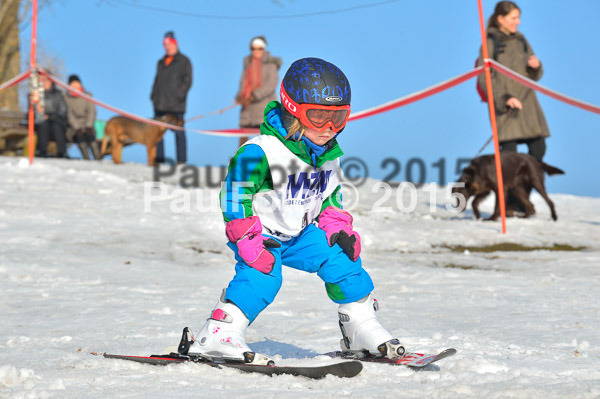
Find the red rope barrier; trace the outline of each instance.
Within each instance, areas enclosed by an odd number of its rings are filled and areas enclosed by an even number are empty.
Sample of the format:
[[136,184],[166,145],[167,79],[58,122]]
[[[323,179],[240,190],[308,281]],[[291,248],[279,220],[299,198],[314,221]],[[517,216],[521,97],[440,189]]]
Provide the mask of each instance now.
[[425,98],[443,91],[462,83],[483,72],[484,66],[480,66],[466,73],[462,74],[419,91],[381,105],[351,114],[349,121],[355,120],[371,116],[397,108]]
[[240,129],[210,130],[203,130],[191,129],[158,121],[153,119],[142,117],[115,107],[100,101],[82,92],[75,90],[66,83],[61,81],[47,72],[43,68],[38,68],[41,75],[48,77],[52,81],[59,86],[76,95],[99,106],[126,117],[131,119],[150,124],[163,127],[170,129],[209,135],[228,137],[248,137],[258,134],[252,129]]
[[57,85],[61,87],[75,95],[104,108],[119,114],[128,118],[142,122],[159,126],[174,130],[187,130],[184,128],[179,126],[158,121],[148,118],[142,117],[126,111],[122,110],[100,101],[90,96],[83,92],[74,89],[66,83],[61,81],[50,74],[42,68],[38,68],[40,74],[45,76],[55,83]]
[[1,84],[0,85],[0,91],[7,89],[19,83],[28,78],[31,72],[28,70],[12,78]]
[[[349,121],[352,121],[376,115],[423,99],[458,85],[484,72],[486,66],[491,67],[512,79],[526,86],[564,102],[595,113],[600,113],[600,107],[573,98],[547,88],[490,59],[486,59],[485,64],[465,73],[389,102],[351,114]],[[67,84],[52,76],[45,70],[38,68],[41,74],[46,76],[59,86],[99,106],[126,117],[142,122],[176,130],[183,130],[195,133],[225,137],[249,137],[259,133],[259,129],[238,129],[206,130],[190,129],[139,116],[112,106],[73,89]],[[233,104],[227,107],[201,115],[186,119],[186,121],[193,121],[210,115],[219,114],[234,108],[240,104]],[[20,81],[28,76],[28,71],[14,78]]]
[[600,107],[568,96],[543,86],[536,82],[514,71],[491,59],[487,59],[486,61],[492,68],[497,70],[500,73],[516,81],[525,86],[540,92],[558,100],[583,109],[600,114]]

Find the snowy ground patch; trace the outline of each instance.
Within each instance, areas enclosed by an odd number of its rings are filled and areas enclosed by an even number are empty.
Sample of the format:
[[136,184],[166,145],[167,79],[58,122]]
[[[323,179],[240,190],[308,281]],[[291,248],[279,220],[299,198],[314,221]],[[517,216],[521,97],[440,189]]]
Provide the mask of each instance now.
[[[184,325],[198,329],[233,274],[233,257],[227,245],[219,210],[194,207],[188,212],[174,212],[169,201],[153,203],[152,212],[144,212],[144,182],[152,181],[152,169],[142,165],[60,160],[38,160],[31,166],[19,159],[0,157],[0,239],[3,245],[0,254],[0,397],[20,398],[143,397],[321,397],[550,398],[596,398],[600,396],[600,223],[600,199],[551,193],[559,219],[552,222],[547,206],[538,194],[532,196],[538,214],[530,219],[508,219],[508,234],[501,235],[499,222],[474,221],[471,210],[457,214],[448,209],[445,188],[437,190],[433,201],[426,187],[419,189],[414,212],[402,212],[394,198],[386,201],[368,184],[360,188],[358,205],[352,210],[356,228],[363,237],[363,263],[375,282],[381,321],[412,351],[437,351],[454,346],[459,353],[422,371],[367,363],[360,375],[347,381],[330,376],[318,382],[289,376],[269,377],[190,364],[158,367],[101,358],[90,353],[152,354],[177,343]],[[319,277],[285,268],[283,286],[277,298],[248,329],[247,339],[253,349],[275,356],[281,364],[323,364],[331,360],[319,355],[338,348],[340,335],[337,323],[337,307],[329,301]],[[505,243],[542,247],[563,244],[586,248],[574,251],[451,251],[452,246],[480,247]],[[202,188],[188,190],[191,199],[212,198],[219,193]],[[493,211],[493,197],[479,206],[485,218]]]

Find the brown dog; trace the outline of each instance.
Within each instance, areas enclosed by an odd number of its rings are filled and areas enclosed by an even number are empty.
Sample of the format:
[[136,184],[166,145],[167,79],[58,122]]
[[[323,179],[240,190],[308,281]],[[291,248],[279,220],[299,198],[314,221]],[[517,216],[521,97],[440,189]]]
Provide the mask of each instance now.
[[[546,192],[544,182],[544,171],[549,175],[564,174],[562,170],[539,161],[527,154],[508,152],[501,152],[501,159],[504,190],[504,195],[506,199],[510,191],[525,207],[525,219],[535,212],[533,206],[529,200],[529,194],[532,187],[540,193],[550,207],[552,219],[556,221],[557,217],[553,204]],[[494,213],[486,220],[496,220],[500,214],[495,162],[494,155],[485,155],[473,159],[468,166],[464,169],[458,183],[464,183],[464,187],[454,187],[451,192],[461,194],[465,197],[465,201],[474,196],[472,207],[476,218],[480,219],[479,204],[492,190],[496,195],[496,201]]]
[[[120,116],[112,117],[106,124],[102,144],[102,154],[105,154],[108,146],[107,137],[110,137],[112,158],[115,163],[122,163],[121,156],[123,146],[135,142],[143,144],[147,147],[148,165],[154,166],[156,154],[156,147],[164,135],[166,131],[165,127],[153,125]],[[179,126],[183,126],[183,121],[171,114],[167,114],[157,119],[159,121]]]

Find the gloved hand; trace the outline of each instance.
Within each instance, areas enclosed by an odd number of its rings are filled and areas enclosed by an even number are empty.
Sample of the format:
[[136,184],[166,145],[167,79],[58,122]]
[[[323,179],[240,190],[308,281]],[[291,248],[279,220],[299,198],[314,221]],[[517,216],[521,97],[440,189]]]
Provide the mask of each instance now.
[[332,247],[336,242],[353,262],[359,258],[361,250],[361,242],[360,237],[357,232],[353,231],[352,223],[353,219],[349,213],[341,209],[331,206],[327,206],[320,215],[318,227],[325,231],[328,243]]
[[245,99],[240,96],[238,96],[237,95],[236,100],[237,103],[242,105],[242,107],[246,107],[251,102],[251,98],[249,98]]
[[275,263],[275,256],[266,248],[279,248],[282,244],[271,238],[267,238],[262,235],[262,226],[260,220],[257,216],[251,216],[246,218],[233,220],[227,223],[226,228],[226,234],[229,240],[237,245],[239,256],[250,266],[264,273],[270,273]]

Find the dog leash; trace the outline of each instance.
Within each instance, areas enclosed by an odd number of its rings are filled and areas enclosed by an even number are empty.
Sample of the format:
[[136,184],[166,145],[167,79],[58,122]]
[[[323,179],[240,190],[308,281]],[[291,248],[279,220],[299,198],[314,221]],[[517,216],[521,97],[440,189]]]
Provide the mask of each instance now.
[[[474,158],[480,155],[482,152],[489,144],[492,140],[493,139],[493,135],[488,138],[488,139],[485,143],[475,155]],[[498,131],[498,137],[514,119],[510,118],[512,119],[509,119],[509,123],[505,124],[500,131],[499,133]],[[519,111],[515,108],[511,108],[508,112],[509,114],[514,113],[516,113],[513,111]]]
[[[475,157],[479,156],[482,152],[489,144],[492,140],[493,139],[493,135],[488,138],[488,139],[478,152],[476,153],[474,157]],[[502,128],[498,133],[498,137],[501,134],[514,119],[510,118],[508,122]],[[510,108],[508,111],[509,116],[513,116],[511,115],[519,111],[515,108]],[[526,92],[521,101],[523,104],[527,98],[532,91],[532,90]]]
[[488,139],[485,143],[480,149],[474,156],[473,158],[475,158],[481,154],[483,150],[487,147],[492,140],[493,139],[493,135],[488,138]]
[[189,122],[201,119],[208,116],[219,114],[221,114],[236,107],[240,105],[239,103],[235,103],[226,107],[204,114],[199,115],[186,119],[185,122]]

